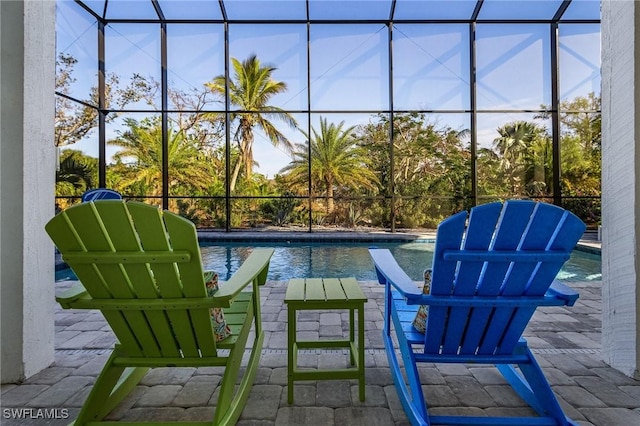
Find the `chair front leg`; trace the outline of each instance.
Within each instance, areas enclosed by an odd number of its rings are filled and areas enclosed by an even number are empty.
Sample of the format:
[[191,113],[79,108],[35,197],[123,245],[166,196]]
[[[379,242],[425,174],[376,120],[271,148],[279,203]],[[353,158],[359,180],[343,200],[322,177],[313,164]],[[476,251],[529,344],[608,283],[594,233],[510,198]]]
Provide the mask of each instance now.
[[385,336],[390,337],[391,335],[390,326],[391,320],[392,304],[393,302],[391,290],[391,285],[387,282],[385,285],[384,311],[384,320],[383,337]]
[[253,279],[252,291],[253,289],[253,297],[252,299],[254,316],[255,332],[256,337],[262,333],[261,311],[260,286],[259,282],[259,278]]
[[131,391],[139,382],[149,369],[146,367],[122,367],[113,365],[114,361],[117,357],[115,351],[110,356],[97,379],[74,424],[81,425],[93,421],[100,421],[114,409]]

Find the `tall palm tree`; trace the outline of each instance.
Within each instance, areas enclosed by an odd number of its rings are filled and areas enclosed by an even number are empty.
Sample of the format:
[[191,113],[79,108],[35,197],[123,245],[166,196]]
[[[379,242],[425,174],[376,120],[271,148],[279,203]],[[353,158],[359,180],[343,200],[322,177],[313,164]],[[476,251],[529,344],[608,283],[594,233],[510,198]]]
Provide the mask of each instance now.
[[357,145],[353,133],[355,126],[344,128],[344,120],[337,127],[334,123],[328,124],[326,119],[320,118],[320,133],[312,128],[313,138],[302,132],[310,142],[310,151],[306,144],[298,144],[293,154],[293,161],[282,169],[281,173],[286,174],[292,185],[303,185],[308,184],[309,176],[309,150],[311,157],[311,173],[312,187],[325,192],[327,214],[331,214],[335,210],[334,195],[336,189],[341,187],[355,189],[361,188],[376,189],[377,180],[366,151],[361,147]]
[[[228,82],[230,104],[241,111],[230,115],[232,121],[238,120],[238,126],[234,134],[234,139],[238,145],[239,156],[232,173],[229,189],[234,190],[241,168],[244,168],[246,178],[250,180],[254,161],[253,156],[254,126],[262,129],[274,146],[282,145],[287,151],[291,152],[293,148],[292,144],[274,125],[270,119],[277,119],[285,121],[292,128],[297,128],[297,123],[293,116],[276,106],[268,105],[270,98],[287,90],[286,83],[277,81],[272,78],[272,73],[277,69],[269,65],[261,65],[255,54],[240,62],[237,58],[232,58],[232,63],[234,70],[234,79]],[[226,92],[226,79],[224,75],[219,75],[210,82],[205,84],[212,92],[224,96]]]

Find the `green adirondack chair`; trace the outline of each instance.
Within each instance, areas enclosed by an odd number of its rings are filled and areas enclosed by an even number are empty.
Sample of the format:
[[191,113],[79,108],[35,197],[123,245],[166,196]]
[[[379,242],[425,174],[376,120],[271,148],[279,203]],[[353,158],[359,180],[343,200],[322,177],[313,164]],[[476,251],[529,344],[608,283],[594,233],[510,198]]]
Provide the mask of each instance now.
[[[264,337],[261,324],[259,286],[265,282],[273,249],[255,249],[232,276],[212,297],[207,295],[195,226],[189,221],[177,215],[146,204],[119,200],[103,200],[76,205],[56,215],[46,226],[46,230],[60,251],[63,259],[77,275],[81,283],[55,298],[64,309],[100,309],[116,336],[118,341],[75,421],[76,425],[100,421],[131,391],[151,367],[191,367],[220,366],[225,367],[214,417],[208,424],[231,425],[237,421],[244,407],[256,374]],[[219,341],[215,338],[210,308],[222,308],[233,335]],[[254,335],[247,364],[242,370],[242,359],[250,335]]]

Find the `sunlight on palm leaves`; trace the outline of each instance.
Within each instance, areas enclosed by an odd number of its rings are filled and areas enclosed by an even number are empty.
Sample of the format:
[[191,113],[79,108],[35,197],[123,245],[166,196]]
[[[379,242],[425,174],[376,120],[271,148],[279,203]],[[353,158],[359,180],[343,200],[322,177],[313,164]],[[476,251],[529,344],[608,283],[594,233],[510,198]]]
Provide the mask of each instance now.
[[235,58],[231,59],[234,71],[234,79],[227,81],[224,75],[219,75],[210,82],[205,84],[211,91],[225,97],[227,84],[229,89],[228,97],[231,105],[242,112],[230,113],[230,121],[239,121],[233,137],[238,147],[240,156],[233,168],[230,184],[231,192],[235,189],[240,170],[243,169],[247,180],[251,178],[254,163],[253,146],[255,138],[254,131],[256,127],[262,130],[274,146],[281,146],[289,153],[294,148],[288,138],[275,127],[271,120],[282,120],[292,128],[297,128],[297,123],[293,116],[280,108],[268,104],[272,97],[287,90],[286,83],[273,80],[272,75],[276,68],[269,65],[262,66],[256,55],[252,55],[242,62]]
[[[364,189],[375,190],[378,180],[370,165],[367,151],[357,145],[354,135],[355,126],[344,128],[344,120],[337,125],[333,123],[328,124],[326,119],[320,118],[320,133],[312,127],[313,138],[302,132],[310,142],[310,155],[312,190],[325,193],[327,215],[331,214],[335,209],[334,199],[336,188]],[[303,188],[308,185],[309,173],[309,152],[307,144],[297,144],[292,162],[281,170],[282,173],[288,173],[287,177],[293,185]]]
[[[124,122],[128,128],[119,137],[108,142],[109,145],[117,146],[121,149],[113,156],[116,161],[116,165],[128,165],[125,177],[121,183],[122,189],[142,184],[147,190],[147,195],[162,195],[162,131],[159,119],[145,119],[140,122],[128,117]],[[198,162],[202,157],[197,141],[193,140],[182,131],[169,128],[167,136],[168,143],[169,181],[169,188],[181,186],[198,189],[204,189],[210,179],[207,169]]]

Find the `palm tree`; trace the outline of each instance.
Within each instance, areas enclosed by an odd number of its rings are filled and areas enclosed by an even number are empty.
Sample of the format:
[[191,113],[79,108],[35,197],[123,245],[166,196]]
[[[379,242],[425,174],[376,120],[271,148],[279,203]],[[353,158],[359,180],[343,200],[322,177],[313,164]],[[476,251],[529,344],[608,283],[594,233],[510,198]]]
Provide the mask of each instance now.
[[516,121],[506,124],[496,130],[500,136],[494,139],[494,145],[500,155],[500,167],[510,180],[511,190],[512,194],[516,195],[520,193],[519,187],[526,168],[525,159],[528,150],[531,145],[537,138],[541,130],[536,124],[525,121]]
[[[70,149],[66,149],[61,152],[59,168],[56,174],[56,184],[55,188],[56,196],[75,196],[80,197],[82,193],[91,188],[97,183],[98,173],[98,162],[97,158],[91,157],[78,150]],[[56,203],[57,207],[64,209],[70,205],[71,200],[59,199]]]
[[283,168],[280,172],[285,173],[292,184],[301,186],[307,184],[309,180],[309,150],[311,157],[311,173],[312,187],[318,190],[325,190],[326,206],[327,215],[334,211],[334,195],[336,188],[360,188],[375,189],[378,181],[369,160],[367,152],[361,147],[357,145],[353,133],[355,126],[344,129],[344,120],[337,126],[332,123],[327,125],[327,120],[320,118],[320,133],[312,128],[313,138],[302,132],[310,142],[310,151],[307,144],[297,144],[297,148],[293,153],[293,161]]
[[61,152],[59,169],[56,174],[56,186],[57,188],[56,195],[78,195],[92,187],[97,180],[97,173],[98,167],[96,158],[85,155],[82,151],[70,149],[66,149]]
[[[272,73],[277,69],[269,65],[262,66],[255,53],[242,62],[232,57],[232,63],[234,70],[234,79],[228,82],[230,104],[242,111],[230,115],[231,121],[238,119],[238,126],[234,135],[234,139],[238,145],[239,156],[232,173],[230,184],[230,191],[234,190],[241,168],[244,167],[246,179],[250,179],[254,162],[253,155],[254,127],[261,128],[274,146],[283,145],[286,150],[291,152],[293,147],[291,142],[277,129],[269,119],[279,119],[284,121],[292,128],[297,128],[297,123],[293,116],[279,108],[268,104],[271,97],[287,90],[286,83],[277,81],[272,78]],[[227,80],[224,75],[219,75],[211,82],[204,84],[214,93],[225,96]]]
[[[159,119],[145,119],[140,122],[130,118],[125,118],[125,124],[129,129],[121,134],[118,138],[108,141],[109,145],[117,146],[121,148],[114,156],[116,163],[114,167],[122,169],[124,178],[121,182],[122,189],[136,187],[141,188],[148,195],[162,195],[162,133]],[[184,130],[176,130],[169,128],[167,137],[170,181],[168,186],[175,188],[202,189],[206,187],[211,178],[206,166],[208,162],[203,159],[197,141],[187,135]]]
[[521,159],[530,143],[535,137],[538,130],[537,126],[532,123],[524,121],[517,121],[505,125],[497,129],[500,136],[494,140],[494,144],[501,156],[506,168],[512,167]]

